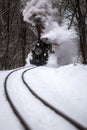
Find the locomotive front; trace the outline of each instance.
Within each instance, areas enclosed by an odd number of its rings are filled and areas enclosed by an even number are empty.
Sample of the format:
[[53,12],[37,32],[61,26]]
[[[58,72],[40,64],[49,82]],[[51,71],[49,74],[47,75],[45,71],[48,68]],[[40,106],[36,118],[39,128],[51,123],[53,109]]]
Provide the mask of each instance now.
[[34,49],[32,51],[32,59],[30,59],[30,63],[35,65],[38,66],[47,64],[48,59],[51,46],[50,45],[47,39],[42,39],[38,40],[38,41],[35,45]]

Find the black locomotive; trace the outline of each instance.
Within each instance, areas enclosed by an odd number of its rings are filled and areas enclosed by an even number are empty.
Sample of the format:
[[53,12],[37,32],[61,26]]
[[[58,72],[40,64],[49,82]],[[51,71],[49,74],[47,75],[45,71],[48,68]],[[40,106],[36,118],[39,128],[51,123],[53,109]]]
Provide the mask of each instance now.
[[32,51],[32,59],[30,59],[30,63],[35,65],[38,66],[47,64],[48,59],[49,55],[50,47],[51,47],[47,39],[42,39],[38,40],[38,41],[35,45],[34,49]]
[[35,25],[36,31],[37,29],[38,42],[36,42],[34,49],[32,51],[32,59],[30,59],[30,63],[35,65],[38,66],[42,65],[47,64],[48,58],[49,57],[50,45],[47,38],[45,38],[41,39],[41,34],[42,34],[44,29],[45,29],[44,25],[40,16],[37,17],[37,15],[34,19]]

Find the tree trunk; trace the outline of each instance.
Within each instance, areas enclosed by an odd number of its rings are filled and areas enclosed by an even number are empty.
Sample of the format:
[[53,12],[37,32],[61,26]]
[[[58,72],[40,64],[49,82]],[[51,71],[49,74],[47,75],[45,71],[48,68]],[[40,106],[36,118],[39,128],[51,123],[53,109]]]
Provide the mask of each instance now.
[[10,32],[10,22],[9,24],[10,16],[10,0],[8,0],[8,6],[7,19],[7,41],[5,53],[4,58],[4,65],[5,69],[8,69],[9,65],[9,46]]
[[21,15],[21,40],[22,54],[22,65],[24,66],[25,65],[26,51],[26,24],[23,20],[23,17]]
[[79,33],[80,39],[80,44],[82,55],[84,65],[85,64],[87,64],[86,57],[86,30],[85,17],[82,13],[80,6],[80,3],[79,2],[81,1],[77,0],[77,4],[78,14],[78,19],[77,17],[78,23],[79,32],[80,34]]

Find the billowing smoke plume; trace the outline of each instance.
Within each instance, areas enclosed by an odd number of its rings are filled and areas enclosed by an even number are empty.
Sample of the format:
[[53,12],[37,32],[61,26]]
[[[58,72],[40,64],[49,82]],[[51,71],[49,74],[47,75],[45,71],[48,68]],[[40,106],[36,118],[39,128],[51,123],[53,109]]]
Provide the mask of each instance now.
[[35,27],[36,25],[36,20],[40,21],[41,25],[42,23],[43,29],[42,27],[41,37],[44,38],[48,38],[50,42],[50,43],[58,45],[56,47],[55,54],[57,58],[58,64],[61,65],[67,64],[71,63],[74,56],[77,55],[76,41],[77,37],[76,33],[74,29],[68,30],[66,25],[64,25],[64,24],[60,26],[58,23],[58,17],[57,15],[58,11],[55,7],[54,10],[52,6],[51,0],[33,0],[30,2],[28,2],[24,10],[23,11],[24,21],[25,21],[34,25]]
[[57,12],[57,10],[56,9],[52,9],[52,5],[51,0],[33,0],[30,2],[28,2],[23,12],[24,20],[25,21],[26,21],[35,25],[35,19],[38,17],[40,17],[42,22],[44,23],[42,24],[47,24],[48,23],[54,19],[55,19],[55,16],[54,16]]

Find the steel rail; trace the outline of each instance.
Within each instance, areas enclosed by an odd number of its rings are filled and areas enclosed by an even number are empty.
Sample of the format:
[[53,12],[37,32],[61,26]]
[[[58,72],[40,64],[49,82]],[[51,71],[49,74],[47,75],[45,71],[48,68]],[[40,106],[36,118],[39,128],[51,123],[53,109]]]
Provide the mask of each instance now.
[[[4,87],[5,95],[14,113],[19,120],[22,125],[23,126],[25,130],[31,130],[31,129],[27,123],[25,121],[21,115],[18,111],[16,107],[12,101],[9,95],[8,90],[7,82],[10,76],[14,73],[20,70],[27,68],[28,67],[22,67],[20,68],[19,68],[15,70],[14,70],[7,75],[4,82]],[[34,67],[32,68],[30,68],[30,70],[36,68]],[[29,70],[29,69],[28,68],[28,70]]]
[[72,118],[67,115],[63,112],[57,108],[56,108],[51,104],[37,94],[27,83],[24,78],[25,73],[30,70],[29,69],[25,70],[22,74],[22,78],[23,82],[28,89],[32,94],[33,95],[46,106],[56,113],[57,114],[64,118],[66,120],[78,129],[81,130],[87,130],[87,128],[78,122],[76,121]]

